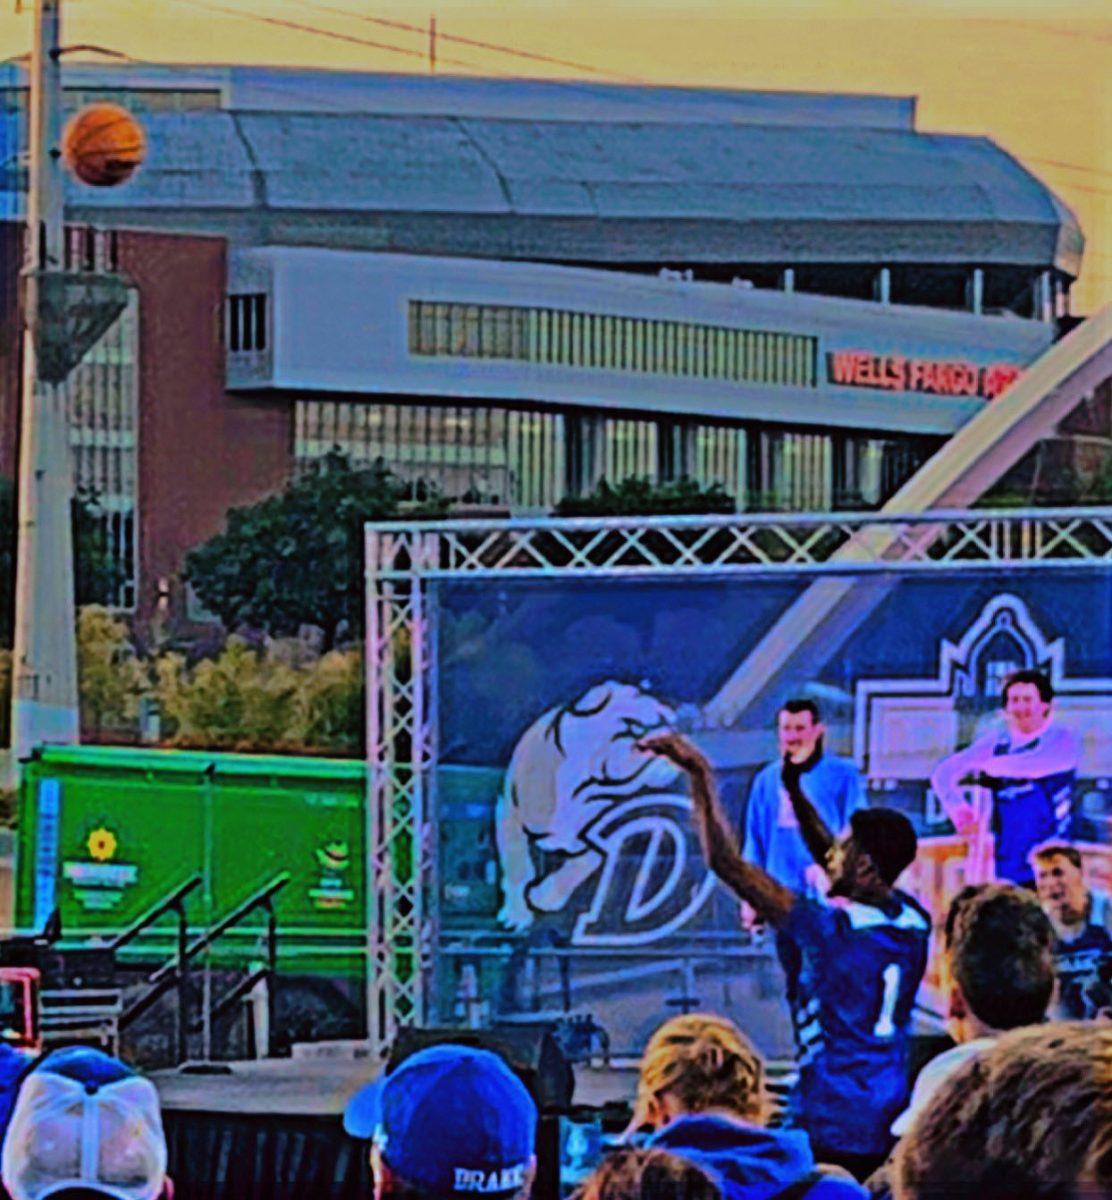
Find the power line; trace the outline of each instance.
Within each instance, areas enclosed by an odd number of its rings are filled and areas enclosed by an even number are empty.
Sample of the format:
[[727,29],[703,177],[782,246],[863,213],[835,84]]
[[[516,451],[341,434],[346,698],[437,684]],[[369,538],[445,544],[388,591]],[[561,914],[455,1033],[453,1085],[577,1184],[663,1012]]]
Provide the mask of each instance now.
[[[172,2],[191,7],[258,22],[303,33],[308,33],[338,41],[372,48],[426,61],[425,52],[380,42],[374,40],[285,19],[266,15],[249,10],[243,10],[205,0],[172,0]],[[484,70],[480,66],[460,60],[450,59],[440,59],[444,63],[478,71]]]
[[1050,160],[1031,156],[1021,155],[1026,161],[1033,162],[1048,166],[1102,176],[1103,177],[1112,178],[1112,171],[1108,171],[1097,168],[1054,160]]
[[[648,83],[644,79],[574,61],[524,50],[516,47],[446,33],[437,28],[437,40],[448,41],[546,64],[561,66],[629,83],[640,84]],[[307,7],[366,23],[421,34],[427,34],[427,28],[410,23],[362,14],[330,5],[310,2]]]
[[1046,35],[1074,38],[1090,42],[1095,41],[1107,43],[1112,42],[1112,36],[1106,35],[1093,31],[1085,31],[1058,26],[1051,26],[1038,21],[983,17],[972,17],[968,20],[983,24],[1001,25],[1036,32]]
[[1060,187],[1064,190],[1070,190],[1106,196],[1112,196],[1112,189],[1101,188],[1093,186],[1088,186],[1075,183],[1071,181],[1065,181],[1060,184],[1056,184],[1055,187]]

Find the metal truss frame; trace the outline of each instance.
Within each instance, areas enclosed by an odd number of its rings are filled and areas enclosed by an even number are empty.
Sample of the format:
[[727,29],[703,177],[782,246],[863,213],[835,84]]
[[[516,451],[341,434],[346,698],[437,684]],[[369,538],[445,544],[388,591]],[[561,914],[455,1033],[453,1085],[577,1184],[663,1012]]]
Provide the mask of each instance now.
[[780,572],[827,574],[890,571],[1086,568],[1112,568],[1112,507],[1032,510],[936,511],[905,515],[876,514],[749,515],[669,518],[468,520],[367,525],[365,537],[368,790],[368,1037],[375,1052],[383,1056],[400,1026],[427,1023],[431,1014],[431,969],[437,934],[437,827],[429,790],[436,757],[435,613],[427,595],[430,581],[448,578],[532,578],[761,575]]

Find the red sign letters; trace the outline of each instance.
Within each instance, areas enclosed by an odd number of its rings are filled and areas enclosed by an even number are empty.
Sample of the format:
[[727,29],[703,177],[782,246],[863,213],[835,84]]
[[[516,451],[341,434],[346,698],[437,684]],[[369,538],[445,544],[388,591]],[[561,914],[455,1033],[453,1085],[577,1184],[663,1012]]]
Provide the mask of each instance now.
[[1021,373],[1020,368],[1011,364],[1001,363],[983,366],[960,360],[930,360],[894,355],[881,355],[864,351],[837,351],[828,353],[828,373],[831,382],[838,385],[897,391],[907,391],[953,397],[965,396],[992,400],[1002,394]]

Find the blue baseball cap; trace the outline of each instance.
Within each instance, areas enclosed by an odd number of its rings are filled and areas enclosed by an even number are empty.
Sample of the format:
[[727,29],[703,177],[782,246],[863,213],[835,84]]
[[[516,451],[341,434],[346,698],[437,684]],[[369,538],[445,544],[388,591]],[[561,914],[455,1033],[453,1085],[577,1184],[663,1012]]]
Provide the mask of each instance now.
[[446,1043],[413,1054],[389,1074],[359,1090],[348,1103],[344,1115],[344,1129],[354,1137],[373,1140],[387,1165],[403,1182],[438,1197],[514,1195],[525,1185],[533,1158],[538,1112],[532,1097],[502,1059],[490,1051]]

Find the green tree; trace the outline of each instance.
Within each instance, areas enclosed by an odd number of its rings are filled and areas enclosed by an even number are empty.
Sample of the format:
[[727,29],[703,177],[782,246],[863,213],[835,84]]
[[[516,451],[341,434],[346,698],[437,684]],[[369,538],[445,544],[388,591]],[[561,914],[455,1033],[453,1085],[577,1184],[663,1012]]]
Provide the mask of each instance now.
[[166,654],[155,663],[156,688],[166,736],[173,745],[219,749],[254,750],[286,748],[290,740],[290,727],[300,680],[296,669],[257,653],[242,639],[233,635],[217,658],[203,660],[190,670],[181,654]]
[[[229,511],[226,529],[187,555],[184,574],[203,605],[231,630],[248,626],[279,638],[296,634],[302,625],[315,625],[323,631],[325,651],[333,648],[342,632],[356,638],[363,629],[363,523],[396,517],[410,489],[380,462],[368,468],[355,468],[336,450],[274,495],[254,505]],[[430,497],[422,514],[444,511],[445,503]]]
[[308,749],[328,749],[334,751],[359,752],[364,744],[364,669],[362,652],[355,649],[328,653],[300,670],[300,684],[295,698],[289,734],[293,741]]
[[736,500],[718,483],[703,487],[689,477],[656,485],[646,478],[630,477],[613,486],[603,479],[590,495],[579,497],[564,497],[556,507],[557,515],[570,517],[595,516],[676,515],[687,514],[732,513],[736,511]]
[[77,633],[78,679],[82,726],[98,740],[105,728],[117,728],[134,724],[137,718],[139,699],[149,686],[147,674],[130,641],[127,625],[102,606],[88,605],[79,610]]

